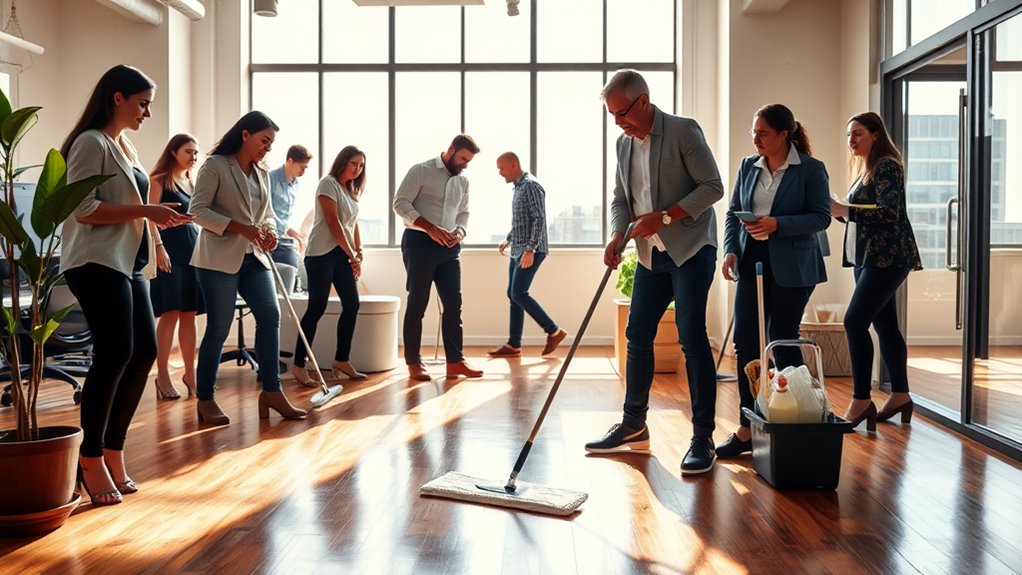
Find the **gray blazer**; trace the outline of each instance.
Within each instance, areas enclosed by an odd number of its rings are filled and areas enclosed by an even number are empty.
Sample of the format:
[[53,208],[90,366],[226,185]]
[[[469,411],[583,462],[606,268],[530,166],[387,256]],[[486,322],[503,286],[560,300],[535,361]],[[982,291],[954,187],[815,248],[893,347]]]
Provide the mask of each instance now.
[[[143,235],[150,233],[145,219],[139,218],[115,224],[90,224],[79,221],[95,212],[101,203],[129,205],[144,205],[133,172],[133,166],[110,137],[100,130],[86,130],[74,140],[69,152],[67,162],[67,180],[72,182],[91,176],[105,174],[114,176],[97,187],[87,195],[62,225],[60,267],[61,272],[91,263],[99,264],[120,272],[130,277]],[[143,272],[147,278],[155,277],[156,268],[155,243],[149,238],[149,259]],[[137,159],[135,149],[126,138],[126,144]]]
[[[778,285],[784,287],[810,287],[828,281],[819,236],[831,223],[828,174],[823,163],[803,153],[798,153],[801,163],[789,165],[782,178],[772,204],[770,215],[777,219],[778,228],[767,240],[772,272]],[[755,155],[744,158],[738,173],[725,222],[725,252],[736,254],[741,261],[749,235],[733,212],[752,210],[752,198],[761,170],[756,164],[760,156]]]
[[[664,210],[674,204],[680,207],[689,215],[660,230],[659,235],[674,263],[680,266],[706,245],[717,246],[716,219],[712,205],[723,197],[723,187],[716,163],[697,122],[692,119],[666,114],[654,105],[654,118],[651,130],[650,171],[651,196],[654,210]],[[613,232],[624,232],[629,222],[636,218],[633,208],[633,198],[630,188],[630,170],[633,138],[623,134],[617,139],[617,165],[614,198],[611,204],[611,227]],[[647,268],[651,268],[651,261],[640,261]],[[636,238],[636,243],[650,241],[642,238]]]
[[[260,208],[254,211],[251,203],[246,176],[234,156],[213,155],[208,157],[199,170],[188,213],[195,217],[195,222],[201,227],[190,263],[195,267],[233,274],[239,271],[248,248],[254,246],[241,234],[225,232],[232,220],[251,225],[267,224],[275,227],[274,213],[271,206],[270,188],[267,171],[253,164],[264,200]],[[270,257],[255,248],[254,253],[261,263],[269,270]]]

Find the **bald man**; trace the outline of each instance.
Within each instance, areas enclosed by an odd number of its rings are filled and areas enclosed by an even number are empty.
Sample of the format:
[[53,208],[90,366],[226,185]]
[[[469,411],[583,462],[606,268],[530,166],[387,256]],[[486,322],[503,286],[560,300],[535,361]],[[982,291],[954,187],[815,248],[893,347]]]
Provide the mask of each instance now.
[[526,312],[547,334],[546,344],[540,355],[551,354],[568,334],[553,321],[528,291],[533,280],[548,251],[544,189],[532,175],[522,170],[518,156],[512,152],[506,152],[497,158],[498,173],[509,183],[513,183],[512,216],[512,227],[505,240],[499,243],[498,250],[502,256],[510,245],[509,277],[507,295],[510,301],[509,334],[508,342],[488,353],[495,357],[512,357],[521,355],[521,342]]

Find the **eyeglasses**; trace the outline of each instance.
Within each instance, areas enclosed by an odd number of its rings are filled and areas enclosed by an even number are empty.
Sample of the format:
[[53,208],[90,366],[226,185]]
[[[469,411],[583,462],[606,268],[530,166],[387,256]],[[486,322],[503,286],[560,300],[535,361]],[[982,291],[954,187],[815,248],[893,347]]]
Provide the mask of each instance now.
[[625,110],[619,112],[615,112],[614,115],[620,118],[626,117],[630,111],[639,100],[643,94],[639,94]]
[[756,138],[763,138],[768,136],[774,132],[763,130],[758,130],[750,129],[748,133],[751,137]]

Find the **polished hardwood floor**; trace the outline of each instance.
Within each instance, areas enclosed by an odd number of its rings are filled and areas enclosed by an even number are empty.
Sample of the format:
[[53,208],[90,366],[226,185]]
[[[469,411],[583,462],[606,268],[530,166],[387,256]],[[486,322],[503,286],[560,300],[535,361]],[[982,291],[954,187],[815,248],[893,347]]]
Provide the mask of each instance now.
[[[445,380],[438,366],[433,382],[411,383],[400,368],[348,386],[340,397],[302,421],[258,420],[255,375],[249,369],[223,366],[218,395],[233,423],[219,428],[196,424],[194,400],[157,401],[151,386],[134,421],[127,448],[130,468],[142,491],[111,507],[80,506],[61,529],[37,538],[0,540],[0,573],[415,573],[594,573],[1022,573],[1022,465],[916,416],[910,425],[881,424],[875,436],[860,429],[845,437],[840,483],[836,491],[778,491],[757,476],[748,457],[718,464],[708,475],[682,479],[678,468],[690,435],[687,385],[682,375],[657,374],[651,400],[652,455],[587,456],[581,446],[619,419],[624,386],[612,367],[612,349],[587,346],[575,357],[520,479],[590,493],[579,513],[565,519],[417,495],[419,485],[452,470],[503,482],[535,420],[563,358],[541,359],[531,347],[522,359],[486,360],[483,349],[469,349],[471,362],[487,370],[481,380]],[[40,409],[44,424],[77,423],[78,413],[64,384],[47,384]],[[737,393],[733,382],[719,384],[716,440],[722,440],[737,423]],[[848,380],[830,379],[832,402],[841,410],[850,397]],[[302,405],[313,392],[290,382],[286,390]],[[10,409],[0,408],[0,428],[11,426]]]

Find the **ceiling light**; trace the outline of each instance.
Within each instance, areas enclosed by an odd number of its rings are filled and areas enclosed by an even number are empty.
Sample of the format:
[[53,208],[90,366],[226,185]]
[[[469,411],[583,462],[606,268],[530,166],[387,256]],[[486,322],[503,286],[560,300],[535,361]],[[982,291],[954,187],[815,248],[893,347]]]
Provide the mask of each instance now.
[[273,17],[277,16],[277,0],[254,0],[254,13],[259,16],[269,17]]

